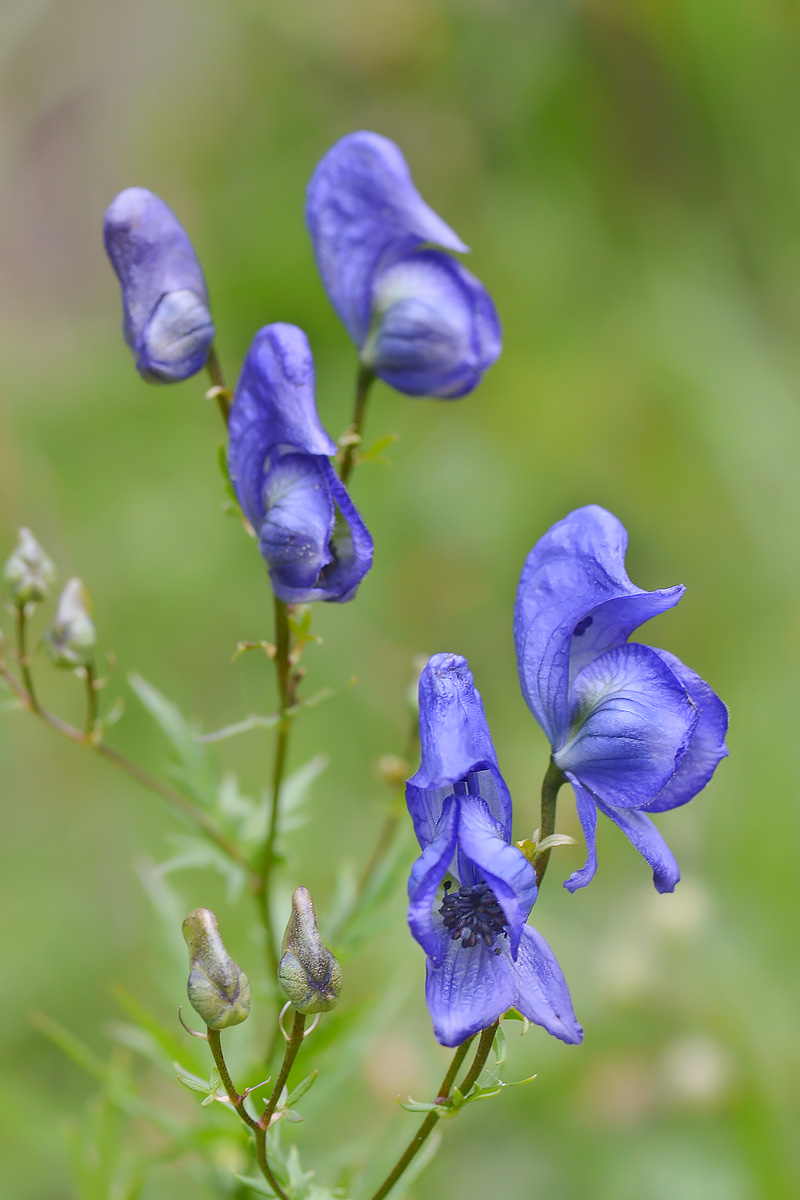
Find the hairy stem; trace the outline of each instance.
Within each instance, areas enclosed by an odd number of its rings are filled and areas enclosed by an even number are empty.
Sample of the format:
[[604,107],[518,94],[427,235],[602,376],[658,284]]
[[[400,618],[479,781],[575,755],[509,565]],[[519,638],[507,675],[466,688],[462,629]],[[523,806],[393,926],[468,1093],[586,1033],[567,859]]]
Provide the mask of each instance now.
[[212,343],[206,363],[206,370],[212,385],[207,397],[216,399],[222,418],[227,427],[232,397],[232,394],[227,386],[218,356],[215,348]]
[[273,926],[270,902],[271,881],[275,860],[275,845],[279,821],[281,789],[285,772],[292,721],[290,709],[294,703],[291,655],[291,635],[287,605],[276,596],[274,600],[275,628],[275,665],[278,691],[280,720],[276,728],[269,821],[261,859],[260,877],[261,881],[259,902],[267,938],[267,950],[273,975],[277,975],[279,960],[276,935]]
[[[383,1200],[399,1180],[424,1144],[440,1119],[438,1112],[431,1111],[425,1118],[406,1149],[382,1184],[369,1200]],[[477,1081],[489,1055],[499,1023],[498,1021],[482,1032],[473,1063],[459,1086],[461,1093],[466,1096]],[[442,1103],[448,1099],[456,1076],[473,1039],[469,1038],[458,1047],[436,1098],[436,1103]]]
[[[542,784],[540,818],[540,842],[555,833],[556,806],[558,792],[565,780],[564,775],[551,759]],[[537,884],[540,885],[545,873],[550,857],[551,852],[548,848],[536,860],[535,866],[536,870]]]
[[89,748],[100,757],[120,769],[131,778],[166,802],[169,807],[188,819],[205,833],[229,858],[250,869],[247,859],[240,847],[223,833],[203,810],[179,792],[152,776],[126,757],[102,741],[91,741],[85,732],[68,724],[39,705],[35,705],[28,689],[15,678],[6,668],[1,668],[0,674],[23,704],[49,727],[75,744]]
[[207,1028],[207,1039],[218,1071],[230,1103],[241,1119],[255,1134],[256,1157],[259,1168],[269,1183],[279,1200],[289,1200],[275,1178],[267,1160],[265,1128],[249,1114],[244,1103],[246,1096],[239,1094],[232,1080],[222,1051],[220,1031]]
[[340,466],[340,480],[346,484],[355,465],[357,448],[362,439],[362,431],[365,418],[368,395],[372,383],[375,377],[367,367],[360,365],[357,377],[352,422],[345,435],[346,440]]

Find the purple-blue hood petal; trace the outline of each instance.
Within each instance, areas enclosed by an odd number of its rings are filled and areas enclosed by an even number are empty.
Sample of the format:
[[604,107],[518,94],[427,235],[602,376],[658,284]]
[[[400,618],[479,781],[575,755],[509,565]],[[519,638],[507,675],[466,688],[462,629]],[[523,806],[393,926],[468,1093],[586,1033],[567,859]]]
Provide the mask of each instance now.
[[189,236],[171,209],[158,196],[144,188],[132,187],[121,191],[110,204],[104,218],[104,245],[121,285],[123,308],[123,331],[127,344],[135,355],[137,370],[150,382],[176,382],[187,378],[204,368],[214,334],[203,272]]
[[432,837],[440,815],[444,799],[464,784],[481,797],[510,840],[511,826],[511,798],[500,771],[480,696],[465,658],[457,654],[439,653],[430,658],[420,678],[419,687],[421,766],[406,786],[406,798],[418,839],[423,848]]

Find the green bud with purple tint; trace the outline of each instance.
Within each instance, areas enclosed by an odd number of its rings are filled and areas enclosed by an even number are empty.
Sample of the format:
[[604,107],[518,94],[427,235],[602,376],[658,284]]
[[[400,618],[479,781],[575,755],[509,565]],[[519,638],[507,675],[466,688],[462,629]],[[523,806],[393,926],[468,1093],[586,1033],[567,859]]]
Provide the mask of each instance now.
[[284,934],[278,977],[280,986],[295,1009],[305,1015],[331,1011],[337,1004],[342,984],[342,970],[337,960],[325,947],[320,936],[311,893],[304,887],[297,887],[292,896],[292,913]]
[[187,987],[189,1002],[210,1030],[218,1030],[241,1023],[249,1016],[251,1001],[251,989],[248,977],[229,956],[222,941],[216,916],[211,910],[200,908],[192,911],[183,922],[182,933],[189,949],[191,969]]

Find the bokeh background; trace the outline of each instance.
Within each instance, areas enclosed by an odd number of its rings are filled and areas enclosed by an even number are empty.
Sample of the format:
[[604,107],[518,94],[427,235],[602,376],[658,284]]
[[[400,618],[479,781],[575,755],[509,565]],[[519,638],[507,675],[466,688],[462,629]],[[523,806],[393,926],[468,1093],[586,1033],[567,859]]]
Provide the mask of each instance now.
[[[351,606],[317,606],[307,688],[355,686],[298,721],[292,766],[324,752],[331,762],[314,787],[308,824],[291,836],[282,887],[308,883],[325,911],[343,863],[362,868],[388,803],[373,764],[403,746],[413,656],[446,649],[466,653],[482,691],[522,837],[533,829],[547,749],[519,694],[510,628],[515,584],[526,551],[554,520],[586,501],[609,506],[630,529],[629,573],[643,587],[685,582],[686,599],[646,633],[702,673],[731,706],[730,758],[700,798],[659,821],[685,873],[674,896],[656,897],[645,865],[608,822],[599,829],[600,872],[590,889],[571,897],[557,885],[582,861],[582,847],[557,851],[535,917],[563,964],[586,1035],[582,1049],[565,1048],[536,1029],[510,1044],[510,1078],[539,1077],[446,1125],[443,1146],[412,1195],[580,1200],[787,1200],[798,1195],[798,735],[800,444],[800,9],[788,0],[242,0],[7,0],[0,11],[0,558],[27,523],[68,575],[79,573],[91,586],[102,646],[119,660],[103,703],[123,694],[127,711],[110,740],[159,773],[168,747],[125,684],[137,669],[207,730],[274,705],[272,673],[260,654],[230,662],[237,640],[270,637],[270,598],[255,547],[221,510],[218,416],[198,380],[162,390],[141,383],[119,333],[119,290],[101,251],[101,214],[119,188],[138,183],[159,192],[185,221],[207,272],[224,365],[233,378],[255,328],[278,319],[303,325],[315,350],[321,416],[336,435],[348,422],[355,355],[319,284],[302,218],[303,189],[317,159],[344,132],[370,127],[398,141],[425,196],[474,249],[469,264],[491,289],[505,324],[505,354],[475,394],[454,404],[414,400],[375,388],[367,435],[398,434],[389,466],[363,465],[353,491],[377,541],[375,568]],[[153,865],[172,855],[175,824],[152,797],[18,711],[0,723],[2,818],[0,885],[0,1149],[4,1194],[20,1200],[209,1198],[227,1194],[228,1161],[211,1177],[193,1154],[170,1156],[165,1136],[134,1116],[114,1120],[98,1109],[97,1084],[39,1033],[30,1014],[49,1013],[107,1059],[123,986],[172,1030],[185,976],[184,947],[163,909],[216,906],[231,950],[258,982],[262,954],[246,900],[231,904],[215,874],[199,869],[162,879]],[[447,1056],[431,1039],[422,993],[423,957],[404,929],[403,881],[397,882],[376,942],[351,956],[344,1000],[353,1018],[374,998],[366,1066],[356,1052],[338,1092],[324,1092],[295,1132],[306,1164],[334,1180],[351,1143],[373,1182],[415,1126],[394,1097],[430,1095]],[[134,1053],[130,1067],[140,1087],[184,1124],[226,1126]],[[268,781],[270,735],[255,731],[222,745],[217,760],[256,795]],[[40,664],[40,688],[54,708],[78,718],[78,687]],[[69,1130],[88,1108],[98,1132],[76,1152],[83,1184],[70,1175]],[[118,1181],[143,1157],[153,1162],[140,1189]],[[576,833],[573,801],[563,793],[559,828]],[[104,1165],[116,1138],[121,1142],[121,1177]]]

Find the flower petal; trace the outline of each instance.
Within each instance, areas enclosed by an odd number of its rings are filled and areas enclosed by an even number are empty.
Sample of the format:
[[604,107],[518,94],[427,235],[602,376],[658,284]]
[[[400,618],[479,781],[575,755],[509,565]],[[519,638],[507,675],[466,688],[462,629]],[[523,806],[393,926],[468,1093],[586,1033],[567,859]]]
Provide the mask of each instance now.
[[579,1044],[583,1038],[583,1031],[575,1016],[568,987],[556,958],[545,939],[533,928],[526,926],[523,930],[514,970],[516,993],[513,1005],[522,1015],[568,1044]]
[[486,369],[498,358],[501,348],[501,329],[494,305],[485,287],[456,260],[438,251],[421,251],[408,256],[377,274],[373,296],[373,325],[362,353],[362,362],[389,385],[408,395],[459,398],[476,387]]
[[728,724],[728,715],[726,707],[716,694],[699,675],[687,667],[675,656],[665,651],[655,650],[684,686],[698,713],[698,720],[688,747],[674,775],[647,807],[647,812],[661,812],[677,807],[689,801],[709,782],[718,764],[728,753],[725,740]]
[[295,603],[315,586],[322,570],[331,560],[329,541],[334,528],[335,509],[322,467],[328,460],[302,454],[286,454],[265,475],[263,504],[265,517],[258,531],[259,547],[268,567],[272,584],[277,596],[286,602]]
[[615,808],[598,801],[598,808],[620,828],[651,867],[653,872],[653,880],[657,891],[661,893],[672,892],[680,877],[680,873],[676,860],[664,839],[651,820],[640,810]]
[[338,511],[329,547],[333,560],[323,569],[319,583],[320,591],[325,593],[320,598],[340,602],[346,602],[353,598],[360,583],[372,566],[374,547],[373,540],[359,512],[353,503],[345,486],[338,478],[329,460],[321,460],[321,469]]
[[616,517],[595,505],[576,510],[555,525],[533,546],[522,571],[515,607],[515,639],[522,690],[529,707],[555,747],[563,738],[570,718],[569,683],[581,668],[604,651],[623,643],[639,625],[676,604],[685,590],[679,586],[648,592],[632,584],[623,566],[628,534]]
[[369,333],[374,272],[428,242],[453,251],[467,251],[467,247],[420,197],[402,154],[392,141],[375,133],[363,131],[350,134],[335,144],[318,163],[307,188],[305,214],[322,280],[336,310],[359,349]]
[[517,847],[510,844],[483,801],[471,796],[455,796],[458,807],[458,831],[457,838],[459,873],[462,885],[473,886],[484,881],[491,888],[507,920],[511,957],[516,957],[523,927],[537,896],[536,872],[531,864]]
[[258,528],[263,517],[262,488],[266,457],[274,450],[299,450],[312,455],[329,456],[335,454],[336,446],[322,426],[317,413],[314,390],[315,382],[313,360],[306,335],[295,326],[280,323],[264,327],[255,335],[244,362],[229,416],[229,466],[232,483],[244,511],[254,528]]
[[427,961],[425,994],[436,1038],[443,1045],[453,1047],[479,1031],[488,1027],[515,1002],[516,982],[513,963],[509,953],[498,953],[482,944],[466,949],[458,941],[449,941],[446,953],[440,966],[436,966],[430,957]]
[[597,797],[613,805],[640,807],[651,802],[674,774],[685,753],[699,716],[682,684],[658,654],[647,646],[629,643],[604,653],[582,669],[572,688],[573,706],[570,726],[563,744],[552,755],[557,767],[572,774]]
[[121,284],[123,305],[123,332],[127,343],[137,357],[137,369],[151,381],[172,382],[188,378],[204,367],[214,334],[204,276],[191,240],[176,216],[163,200],[147,189],[132,187],[119,193],[106,211],[104,222],[104,242],[107,253]]
[[439,886],[450,869],[455,854],[458,823],[458,811],[455,796],[445,800],[434,835],[412,867],[408,885],[409,904],[408,921],[411,932],[430,958],[438,965],[442,963],[450,938],[439,915],[434,913],[433,906]]
[[578,816],[584,833],[587,850],[587,860],[584,866],[570,875],[563,886],[571,893],[588,885],[593,879],[597,869],[596,835],[597,819],[597,807],[594,799],[589,792],[585,790],[574,776],[567,772],[567,777],[574,789]]
[[480,696],[465,658],[456,654],[440,653],[430,658],[420,678],[419,687],[421,762],[419,769],[406,785],[406,799],[420,845],[424,847],[432,838],[441,810],[443,800],[460,784],[459,790],[480,796],[485,802],[493,818],[498,821],[508,841],[511,834],[511,798],[500,771]]

